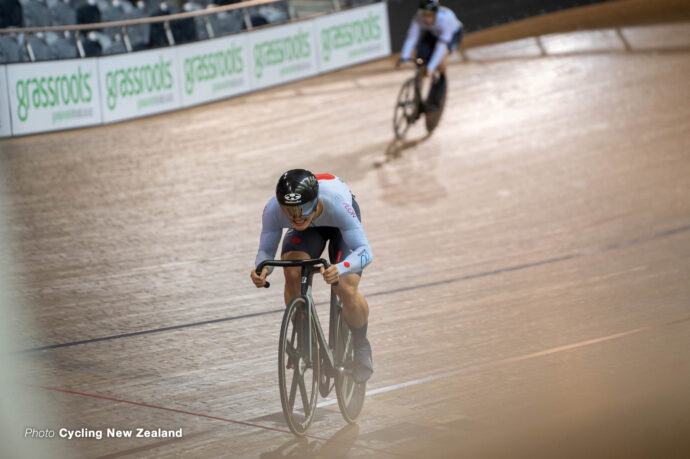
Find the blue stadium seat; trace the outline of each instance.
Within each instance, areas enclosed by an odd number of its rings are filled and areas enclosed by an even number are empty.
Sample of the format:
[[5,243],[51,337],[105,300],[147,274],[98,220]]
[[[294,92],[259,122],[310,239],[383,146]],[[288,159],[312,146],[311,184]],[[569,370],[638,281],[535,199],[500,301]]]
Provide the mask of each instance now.
[[49,8],[45,3],[35,0],[31,0],[22,4],[22,6],[24,17],[24,27],[35,27],[50,26],[52,22],[52,17]]
[[[101,18],[102,22],[118,21],[126,19],[126,15],[120,5],[120,0],[113,0],[113,2],[104,6],[99,8],[101,12]],[[108,27],[103,30],[103,32],[112,38],[117,34],[120,34],[122,29],[121,27]]]
[[56,58],[55,54],[51,47],[45,42],[43,33],[40,32],[35,34],[31,34],[28,39],[28,42],[33,53],[35,61],[40,61],[51,60]]
[[52,25],[72,25],[76,24],[76,10],[70,6],[66,0],[56,1],[50,8],[52,23]]
[[52,49],[56,59],[66,59],[78,57],[78,51],[72,34],[68,31],[61,33],[46,33],[45,40],[50,47]]
[[[129,26],[127,28],[127,34],[134,50],[144,49],[148,47],[150,31],[150,24],[141,24],[143,25]],[[133,9],[126,14],[126,19],[136,19],[148,17],[150,15],[146,11],[146,5],[140,1],[138,7]]]
[[11,35],[0,35],[0,64],[22,62],[21,55],[21,50],[20,45],[15,37]]

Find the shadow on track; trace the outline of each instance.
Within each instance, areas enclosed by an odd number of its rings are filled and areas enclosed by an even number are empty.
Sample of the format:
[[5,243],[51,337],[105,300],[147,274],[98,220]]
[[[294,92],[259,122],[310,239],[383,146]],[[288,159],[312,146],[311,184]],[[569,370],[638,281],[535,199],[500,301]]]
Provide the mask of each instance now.
[[307,438],[294,438],[282,444],[275,450],[263,453],[259,457],[263,459],[296,458],[322,458],[347,457],[347,453],[352,449],[359,434],[359,426],[356,424],[351,424],[344,427],[337,432],[325,442],[318,440],[310,440]]
[[403,151],[417,146],[428,139],[432,135],[427,133],[427,134],[419,138],[409,140],[403,139],[393,139],[386,148],[384,159],[373,164],[376,168],[380,167],[384,164],[399,158],[401,157]]

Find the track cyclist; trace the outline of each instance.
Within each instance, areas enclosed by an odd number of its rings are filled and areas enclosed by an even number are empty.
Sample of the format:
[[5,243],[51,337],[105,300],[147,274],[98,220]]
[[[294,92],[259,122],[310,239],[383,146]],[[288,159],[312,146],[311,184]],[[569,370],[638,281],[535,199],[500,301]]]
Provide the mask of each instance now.
[[[358,288],[363,269],[373,260],[372,251],[362,226],[359,206],[347,185],[338,177],[328,174],[315,175],[305,169],[294,169],[284,173],[278,181],[275,196],[270,198],[263,212],[259,250],[255,262],[255,269],[262,261],[274,259],[284,228],[288,228],[282,243],[281,260],[290,260],[319,258],[329,240],[329,256],[332,264],[327,270],[321,267],[324,280],[331,285],[343,304],[343,316],[352,330],[355,358],[353,377],[357,383],[367,382],[373,372],[373,364],[371,348],[367,335],[369,309],[367,301]],[[300,267],[283,268],[286,280],[284,294],[286,305],[294,298],[300,295]],[[251,279],[258,288],[264,287],[271,269],[264,267],[260,275],[251,269]]]
[[401,56],[396,64],[397,68],[409,60],[416,46],[417,49],[416,57],[421,59],[427,64],[423,76],[431,76],[437,69],[440,74],[431,87],[428,99],[428,103],[432,109],[437,107],[446,90],[446,71],[448,55],[457,49],[463,37],[463,25],[452,10],[446,7],[440,6],[440,0],[420,0],[418,10],[412,20],[401,52]]

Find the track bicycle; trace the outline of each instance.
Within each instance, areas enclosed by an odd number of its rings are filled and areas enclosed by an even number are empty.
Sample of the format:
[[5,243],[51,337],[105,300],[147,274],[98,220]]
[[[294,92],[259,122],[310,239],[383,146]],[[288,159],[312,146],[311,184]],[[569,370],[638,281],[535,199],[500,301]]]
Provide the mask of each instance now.
[[[415,76],[405,81],[402,86],[399,93],[394,110],[393,125],[395,135],[397,139],[402,139],[411,125],[415,123],[424,113],[427,132],[430,135],[439,123],[445,105],[446,95],[446,91],[443,91],[439,99],[437,107],[433,107],[428,103],[428,96],[426,99],[422,97],[422,88],[423,70],[426,63],[420,58],[415,59]],[[432,89],[440,77],[440,72],[434,72],[432,79]]]
[[[348,423],[354,423],[361,412],[366,390],[366,383],[356,383],[353,378],[354,358],[353,338],[350,328],[342,316],[342,304],[331,287],[330,316],[327,342],[312,297],[311,281],[316,267],[321,266],[328,270],[329,264],[325,259],[309,259],[304,260],[268,260],[260,263],[256,270],[259,275],[264,266],[289,267],[301,266],[301,294],[290,301],[284,313],[280,333],[278,366],[280,395],[283,413],[289,428],[297,436],[304,436],[315,417],[318,393],[325,397],[335,388],[340,413]],[[297,405],[298,391],[301,403]],[[271,284],[266,282],[265,288]]]

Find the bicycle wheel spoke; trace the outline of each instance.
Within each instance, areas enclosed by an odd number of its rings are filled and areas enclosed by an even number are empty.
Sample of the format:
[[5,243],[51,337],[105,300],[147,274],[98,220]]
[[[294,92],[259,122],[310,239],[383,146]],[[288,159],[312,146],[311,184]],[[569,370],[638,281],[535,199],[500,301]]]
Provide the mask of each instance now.
[[309,398],[307,394],[306,387],[304,382],[304,378],[300,378],[298,382],[304,411],[307,417],[310,412],[310,402]]
[[288,406],[289,406],[291,411],[294,409],[294,405],[297,387],[300,378],[299,377],[297,370],[295,369],[291,383],[290,394],[289,393]]
[[415,115],[417,108],[415,93],[415,80],[411,79],[404,83],[399,93],[395,108],[393,121],[395,134],[397,138],[402,138],[409,128],[411,124],[415,122]]
[[291,337],[289,341],[289,344],[294,347],[296,334],[297,329],[298,328],[293,325],[293,328],[291,333]]

